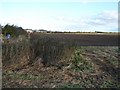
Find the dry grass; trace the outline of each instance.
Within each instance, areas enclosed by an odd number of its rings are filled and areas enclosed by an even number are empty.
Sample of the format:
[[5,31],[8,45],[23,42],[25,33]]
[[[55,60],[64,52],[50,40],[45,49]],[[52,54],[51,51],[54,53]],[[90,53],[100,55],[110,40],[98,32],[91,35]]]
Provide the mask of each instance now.
[[12,43],[11,42],[7,43],[4,43],[2,48],[3,72],[3,87],[17,87],[22,88],[26,87],[33,88],[39,88],[43,87],[50,88],[61,88],[59,87],[68,88],[86,88],[91,87],[118,88],[120,87],[118,83],[118,69],[119,71],[118,62],[118,47],[116,46],[80,46],[81,42],[78,42],[79,38],[77,35],[77,40],[75,36],[71,37],[73,35],[67,36],[65,35],[61,36],[61,34],[33,34],[35,35],[31,35],[31,39],[25,38],[21,41]]

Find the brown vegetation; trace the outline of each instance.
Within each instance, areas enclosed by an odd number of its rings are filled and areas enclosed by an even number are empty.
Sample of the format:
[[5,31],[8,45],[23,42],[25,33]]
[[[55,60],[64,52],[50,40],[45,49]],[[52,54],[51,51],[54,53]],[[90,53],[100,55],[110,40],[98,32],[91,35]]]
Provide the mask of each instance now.
[[[111,87],[115,88],[119,88],[118,81],[118,61],[118,47],[116,46],[118,42],[117,41],[117,35],[95,35],[67,34],[42,34],[35,33],[31,34],[30,38],[25,38],[18,42],[17,41],[18,38],[14,39],[14,42],[10,41],[10,40],[2,45],[2,50],[3,72],[3,87],[16,87],[23,88],[21,87],[39,88],[43,87],[54,88],[58,88],[62,87],[73,88],[80,87],[78,88],[93,87],[102,87],[111,88]],[[89,45],[97,45],[95,46],[87,46]],[[99,45],[101,46],[96,46]]]

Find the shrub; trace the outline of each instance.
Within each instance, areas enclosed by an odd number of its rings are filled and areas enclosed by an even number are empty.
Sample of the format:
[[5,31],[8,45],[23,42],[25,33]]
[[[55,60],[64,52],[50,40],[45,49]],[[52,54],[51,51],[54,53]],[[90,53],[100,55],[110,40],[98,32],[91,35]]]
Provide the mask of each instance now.
[[5,25],[2,29],[2,33],[5,37],[8,33],[9,34],[12,36],[10,37],[18,37],[20,35],[27,35],[27,32],[23,29],[20,27],[12,25],[6,24],[8,25]]

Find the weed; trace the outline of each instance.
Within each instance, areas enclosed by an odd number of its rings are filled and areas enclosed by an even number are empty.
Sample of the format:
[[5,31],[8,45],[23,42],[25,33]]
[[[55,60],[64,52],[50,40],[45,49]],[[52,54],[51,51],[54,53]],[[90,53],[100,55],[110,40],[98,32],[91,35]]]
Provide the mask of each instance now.
[[93,64],[84,59],[84,56],[83,58],[82,53],[80,49],[77,49],[75,53],[73,62],[74,66],[73,69],[77,70],[75,71],[86,72],[93,72],[94,70]]

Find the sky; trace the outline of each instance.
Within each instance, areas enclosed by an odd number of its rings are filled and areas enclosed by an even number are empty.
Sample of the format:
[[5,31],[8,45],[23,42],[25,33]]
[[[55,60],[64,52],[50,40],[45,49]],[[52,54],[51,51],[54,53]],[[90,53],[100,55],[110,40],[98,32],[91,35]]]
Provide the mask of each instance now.
[[0,3],[0,24],[4,26],[7,23],[16,25],[24,28],[25,29],[31,29],[35,30],[44,29],[54,31],[68,31],[75,32],[73,31],[92,32],[96,31],[111,32],[117,32],[118,30],[118,0],[83,0],[85,1],[79,0],[36,0],[1,0]]

